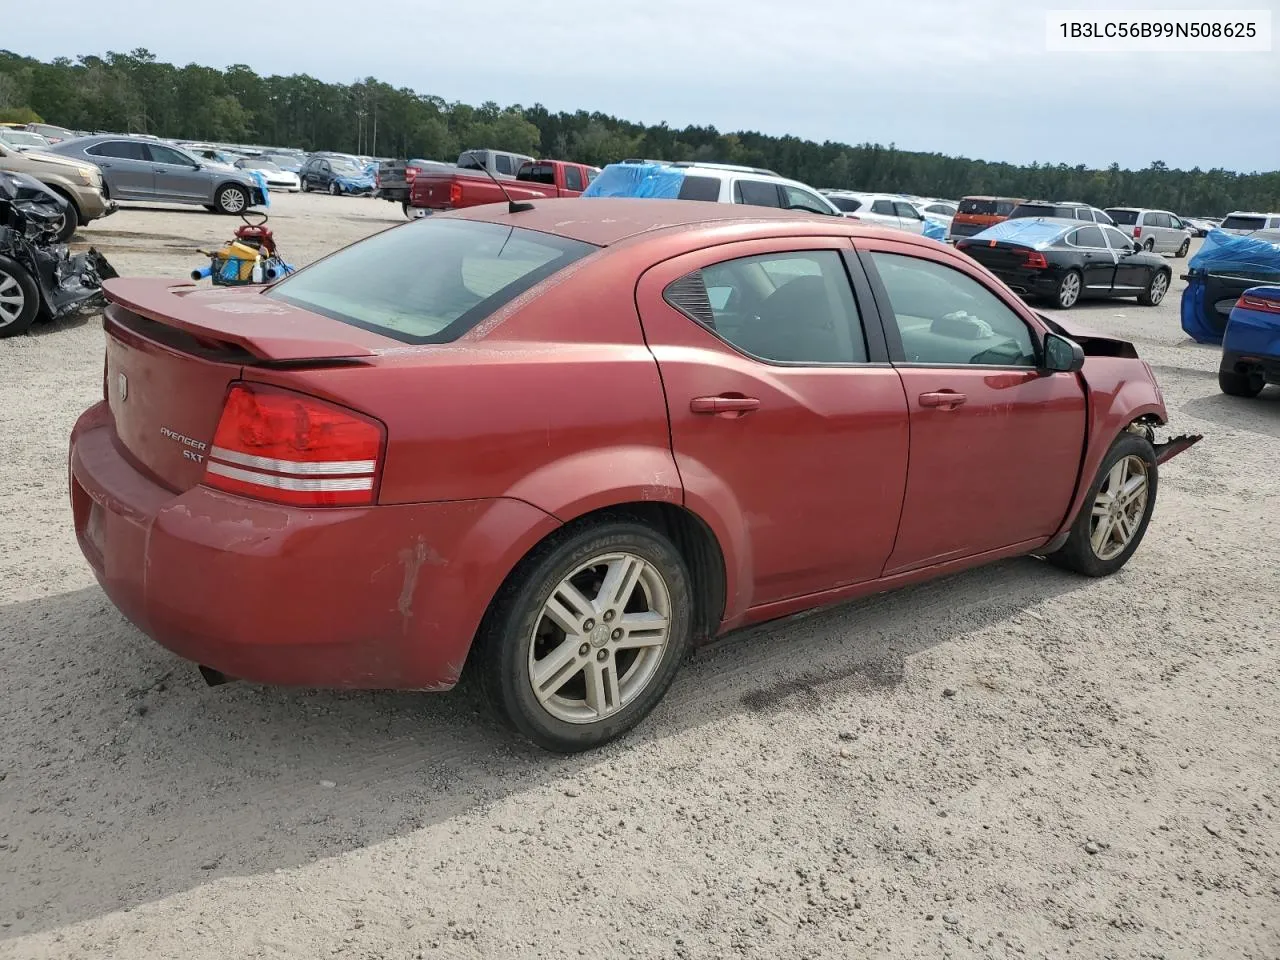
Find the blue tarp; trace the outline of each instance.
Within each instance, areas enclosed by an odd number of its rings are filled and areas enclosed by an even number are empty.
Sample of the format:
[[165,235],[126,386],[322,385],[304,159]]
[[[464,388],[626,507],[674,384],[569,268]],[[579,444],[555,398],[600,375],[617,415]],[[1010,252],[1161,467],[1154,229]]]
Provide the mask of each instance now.
[[262,204],[250,204],[253,205],[266,207],[270,205],[270,193],[266,176],[259,170],[242,171],[247,173],[254,179],[261,191],[263,198]]
[[1041,248],[1047,246],[1070,229],[1074,229],[1075,225],[1062,223],[1041,218],[1017,218],[1002,221],[987,228],[974,235],[969,239],[983,241],[994,240],[1015,243],[1034,248]]
[[685,178],[685,170],[657,163],[638,163],[634,164],[608,164],[583,193],[581,197],[648,198],[678,198]]
[[[1258,285],[1280,283],[1280,235],[1275,230],[1240,236],[1213,229],[1205,238],[1201,247],[1188,263],[1188,284],[1183,293],[1181,305],[1181,326],[1186,333],[1200,343],[1218,343],[1222,341],[1226,317],[1217,309],[1218,291],[1212,275],[1256,280]],[[1235,283],[1226,288],[1234,292],[1240,285]]]
[[375,183],[374,178],[366,174],[346,176],[340,174],[334,178],[341,189],[345,192],[359,192],[374,189]]
[[936,219],[925,217],[923,231],[923,236],[932,239],[942,242],[946,241],[948,233],[947,225],[942,221]]

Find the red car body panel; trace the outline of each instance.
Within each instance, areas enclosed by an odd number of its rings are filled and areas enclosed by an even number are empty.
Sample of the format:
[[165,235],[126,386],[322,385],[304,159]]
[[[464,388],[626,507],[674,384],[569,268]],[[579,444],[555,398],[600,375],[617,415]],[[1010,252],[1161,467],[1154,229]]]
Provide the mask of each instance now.
[[[497,182],[482,171],[466,171],[454,173],[427,170],[417,173],[410,186],[410,206],[438,210],[455,210],[481,205],[505,202],[509,198],[517,201],[550,198],[576,198],[585,190],[591,168],[583,164],[554,160],[537,160],[536,166],[552,166],[556,183],[550,184],[520,178],[528,163],[524,164],[515,178],[504,178]],[[575,169],[582,185],[582,189],[569,189],[566,179],[566,171],[570,168]]]
[[[701,266],[737,256],[803,247],[840,251],[854,267],[860,252],[878,249],[939,261],[983,281],[1042,338],[1047,324],[975,262],[936,243],[837,219],[705,203],[601,200],[539,202],[531,212],[483,206],[445,216],[515,225],[605,246],[516,298],[451,344],[412,346],[245,291],[207,291],[155,281],[109,281],[105,399],[81,416],[70,441],[70,486],[77,538],[106,593],[140,629],[181,655],[247,680],[327,686],[441,689],[455,683],[488,604],[522,557],[566,522],[617,504],[660,504],[692,514],[710,531],[723,562],[724,606],[711,611],[712,633],[1043,548],[1070,525],[1107,448],[1135,418],[1166,419],[1151,372],[1122,341],[1096,336],[1080,374],[1047,374],[1021,369],[929,368],[885,361],[837,368],[766,364],[741,353],[662,300],[665,284]],[[385,425],[387,444],[372,507],[292,508],[216,491],[201,483],[201,445],[210,443],[226,390],[237,379],[274,384],[363,413]],[[757,397],[753,412],[698,413],[695,399]],[[956,409],[922,408],[919,393],[963,391],[968,401]],[[865,303],[863,323],[880,323],[875,308]]]

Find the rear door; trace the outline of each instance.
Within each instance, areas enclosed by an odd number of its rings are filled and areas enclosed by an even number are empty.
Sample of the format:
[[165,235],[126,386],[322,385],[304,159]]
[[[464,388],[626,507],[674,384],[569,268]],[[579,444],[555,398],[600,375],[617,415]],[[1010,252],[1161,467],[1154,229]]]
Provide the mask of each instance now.
[[1066,241],[1068,245],[1079,250],[1082,258],[1082,274],[1083,284],[1088,294],[1101,295],[1110,292],[1114,281],[1116,269],[1116,257],[1106,243],[1102,227],[1091,225],[1076,230],[1067,236]]
[[907,473],[908,415],[900,378],[890,365],[865,279],[855,272],[858,288],[851,285],[852,246],[847,238],[788,238],[726,244],[678,257],[651,268],[640,279],[637,296],[645,337],[660,367],[669,407],[672,446],[691,507],[720,517],[731,535],[739,534],[745,606],[756,606],[877,577],[892,550]]
[[1085,398],[1078,375],[1038,370],[1043,332],[1025,305],[988,284],[981,274],[947,255],[892,241],[859,239],[856,243],[878,302],[889,351],[903,382],[910,413],[910,465],[898,537],[884,573],[889,575],[1018,545],[1031,545],[1053,535],[1061,524],[1073,495],[1084,447]]
[[86,148],[85,152],[101,168],[112,198],[119,200],[150,200],[154,198],[155,188],[155,176],[146,144],[139,141],[122,139],[104,141]]
[[1142,253],[1132,251],[1132,245],[1143,241],[1131,240],[1114,227],[1103,227],[1103,231],[1106,239],[1111,246],[1116,265],[1113,283],[1113,292],[1124,295],[1132,295],[1146,288],[1151,276],[1151,269]]

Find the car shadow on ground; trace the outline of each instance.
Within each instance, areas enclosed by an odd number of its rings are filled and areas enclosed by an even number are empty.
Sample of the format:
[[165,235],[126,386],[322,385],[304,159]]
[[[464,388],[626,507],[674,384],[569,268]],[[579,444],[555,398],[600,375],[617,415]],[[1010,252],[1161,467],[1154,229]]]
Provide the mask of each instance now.
[[[184,892],[224,876],[246,876],[299,865],[377,843],[527,791],[570,784],[660,740],[739,714],[804,708],[833,696],[875,697],[904,681],[912,655],[1020,616],[1045,619],[1028,608],[1090,582],[1026,557],[738,633],[696,651],[655,713],[628,738],[591,753],[566,758],[534,749],[487,718],[468,682],[448,694],[306,691],[239,684],[206,688],[191,665],[168,654],[125,622],[96,587],[0,608],[0,652],[7,666],[0,681],[0,850],[6,869],[0,879],[0,940],[54,928]],[[941,674],[927,697],[961,681]],[[1058,635],[1052,622],[1044,620],[1045,637]]]
[[1280,439],[1280,386],[1268,386],[1255,398],[1236,397],[1220,393],[1191,400],[1182,405],[1182,410],[1193,416],[1234,428],[1261,434]]

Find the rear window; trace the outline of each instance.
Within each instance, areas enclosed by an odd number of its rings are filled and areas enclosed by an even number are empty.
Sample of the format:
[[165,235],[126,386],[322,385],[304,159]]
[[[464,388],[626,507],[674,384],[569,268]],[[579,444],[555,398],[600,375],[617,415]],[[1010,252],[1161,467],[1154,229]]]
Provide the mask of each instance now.
[[304,269],[272,287],[263,295],[410,344],[450,342],[532,286],[597,249],[590,244],[549,234],[493,224],[442,218],[425,219],[374,235]]
[[1138,211],[1134,210],[1109,208],[1105,212],[1110,216],[1114,223],[1122,225],[1127,225],[1131,226],[1137,224]]
[[718,178],[690,175],[683,178],[678,194],[678,199],[708,201],[714,202],[719,200],[721,182]]
[[993,199],[963,199],[959,205],[958,212],[963,214],[984,215],[998,215],[998,201]]
[[525,163],[517,173],[517,180],[555,186],[555,169],[553,165],[548,163]]
[[856,212],[862,205],[861,201],[852,197],[833,195],[827,195],[827,199],[840,210],[844,212]]
[[1068,207],[1056,207],[1050,204],[1020,204],[1010,212],[1010,218],[1036,217],[1060,217],[1073,219],[1073,209]]
[[1266,218],[1261,216],[1242,216],[1232,215],[1224,219],[1221,224],[1221,229],[1260,230],[1266,226]]

